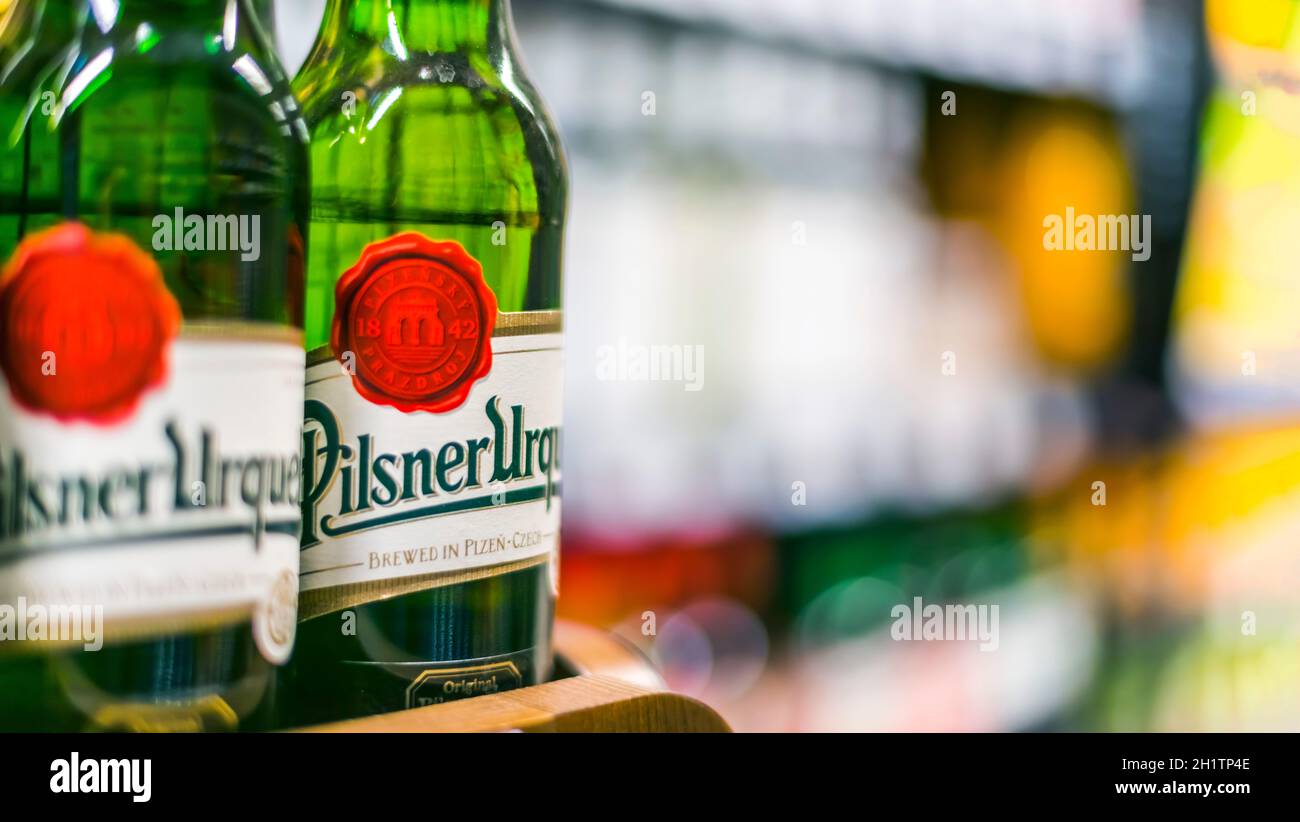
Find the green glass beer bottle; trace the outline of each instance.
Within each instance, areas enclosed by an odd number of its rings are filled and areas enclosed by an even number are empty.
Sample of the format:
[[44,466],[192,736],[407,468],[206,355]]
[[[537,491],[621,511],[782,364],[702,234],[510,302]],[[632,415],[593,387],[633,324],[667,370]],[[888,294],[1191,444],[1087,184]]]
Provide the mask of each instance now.
[[250,0],[117,0],[111,3],[36,2],[48,16],[0,82],[3,188],[0,195],[0,574],[0,728],[31,730],[236,730],[270,721],[277,667],[288,659],[296,626],[298,547],[300,536],[303,256],[308,212],[307,133],[277,58],[250,16]]
[[294,85],[311,132],[312,194],[306,317],[308,360],[303,480],[304,524],[298,649],[287,671],[292,697],[285,721],[304,723],[412,707],[532,684],[549,677],[559,535],[561,385],[560,286],[566,171],[556,130],[521,70],[507,0],[330,0],[318,39]]
[[23,127],[27,120],[26,108],[31,105],[48,107],[47,99],[33,98],[32,90],[58,69],[72,44],[73,32],[85,10],[84,4],[62,0],[26,0],[12,3],[0,10],[0,204],[0,236],[13,237],[16,233],[24,182],[23,167],[30,162],[30,142],[24,138]]

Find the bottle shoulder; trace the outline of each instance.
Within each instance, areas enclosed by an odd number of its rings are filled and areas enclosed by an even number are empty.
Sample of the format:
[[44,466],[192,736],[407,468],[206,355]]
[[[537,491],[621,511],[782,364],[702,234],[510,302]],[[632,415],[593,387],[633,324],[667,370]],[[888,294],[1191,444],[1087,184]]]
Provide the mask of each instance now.
[[376,46],[369,48],[316,48],[291,84],[315,140],[335,141],[352,134],[357,141],[400,118],[407,129],[435,131],[456,121],[490,123],[523,131],[543,131],[558,153],[555,127],[535,89],[508,55],[447,53],[406,55],[402,60]]
[[446,54],[411,54],[404,61],[378,49],[316,50],[294,82],[311,135],[314,200],[401,200],[436,208],[459,203],[466,207],[506,208],[551,214],[563,211],[566,187],[566,169],[555,127],[532,86],[505,61],[482,55]]
[[[242,34],[226,46],[219,42],[220,35],[197,28],[148,33],[118,31],[87,33],[56,50],[57,58],[28,72],[31,79],[21,87],[14,85],[7,93],[26,98],[31,117],[46,120],[47,131],[56,132],[73,111],[89,117],[106,116],[118,119],[120,128],[139,126],[141,121],[121,118],[142,117],[144,122],[173,122],[188,117],[196,121],[237,110],[239,123],[282,134],[292,143],[307,144],[307,132],[286,77],[273,52],[254,37]],[[221,128],[236,126],[237,122],[221,122]]]

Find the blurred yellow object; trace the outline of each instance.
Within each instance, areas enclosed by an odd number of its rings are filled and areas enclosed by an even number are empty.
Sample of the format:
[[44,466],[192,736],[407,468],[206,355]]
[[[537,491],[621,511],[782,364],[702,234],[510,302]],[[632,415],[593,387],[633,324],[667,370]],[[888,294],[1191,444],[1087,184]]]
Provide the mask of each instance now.
[[1300,136],[1300,13],[1300,0],[1253,0],[1247,3],[1236,0],[1212,0],[1206,8],[1207,36],[1221,79],[1221,96],[1229,98],[1239,118],[1263,118],[1293,136]]
[[1033,537],[1040,558],[1050,565],[1059,551],[1076,580],[1104,594],[1121,613],[1138,614],[1160,599],[1161,569],[1156,544],[1162,505],[1157,458],[1144,455],[1130,462],[1101,462],[1093,464],[1057,495],[1039,505]]
[[1171,366],[1175,395],[1191,420],[1214,425],[1247,412],[1283,413],[1300,411],[1300,300],[1293,273],[1295,228],[1300,222],[1300,103],[1295,103],[1295,134],[1264,118],[1242,116],[1233,97],[1222,93],[1211,102],[1206,119],[1202,169],[1192,210],[1191,225],[1173,315]]
[[1225,431],[1196,436],[1162,456],[1142,456],[1123,464],[1095,464],[1083,472],[1055,499],[1040,506],[1035,536],[1041,554],[1060,551],[1079,579],[1098,588],[1124,616],[1156,611],[1188,616],[1203,613],[1208,609],[1237,610],[1289,605],[1300,587],[1300,554],[1294,549],[1300,534],[1300,427]]
[[8,46],[12,37],[16,36],[17,25],[16,16],[18,7],[18,3],[13,0],[0,0],[0,46]]
[[1010,137],[1002,154],[1001,189],[1004,193],[993,227],[1014,260],[1027,327],[1040,354],[1049,363],[1068,370],[1091,371],[1111,361],[1124,343],[1130,323],[1131,303],[1124,275],[1129,259],[1127,251],[1057,250],[1046,249],[1044,220],[1051,215],[1064,216],[1068,207],[1079,215],[1127,215],[1132,211],[1133,199],[1126,163],[1117,132],[1103,115],[1068,102],[1038,105],[1020,114],[1010,126]]
[[1160,678],[1159,696],[1149,730],[1180,732],[1282,732],[1300,730],[1300,642],[1294,634],[1274,636],[1213,635],[1207,632],[1180,649]]
[[1242,44],[1272,48],[1283,48],[1294,20],[1297,4],[1295,0],[1208,0],[1206,7],[1207,30],[1211,36],[1223,37]]
[[1207,6],[1207,26],[1223,83],[1208,105],[1203,129],[1201,166],[1172,320],[1170,373],[1174,394],[1186,416],[1204,427],[1237,424],[1246,417],[1285,419],[1300,411],[1300,300],[1293,273],[1295,225],[1300,224],[1300,25],[1296,0],[1238,3],[1214,1]]
[[238,729],[239,715],[218,695],[207,695],[184,704],[162,705],[137,703],[108,705],[96,711],[88,721],[85,730],[89,732],[123,733],[228,732]]
[[1291,603],[1300,584],[1300,563],[1295,547],[1300,528],[1300,426],[1269,429],[1230,431],[1194,438],[1171,456],[1165,481],[1167,510],[1161,542],[1165,555],[1165,565],[1187,608],[1233,605],[1257,608],[1269,603]]

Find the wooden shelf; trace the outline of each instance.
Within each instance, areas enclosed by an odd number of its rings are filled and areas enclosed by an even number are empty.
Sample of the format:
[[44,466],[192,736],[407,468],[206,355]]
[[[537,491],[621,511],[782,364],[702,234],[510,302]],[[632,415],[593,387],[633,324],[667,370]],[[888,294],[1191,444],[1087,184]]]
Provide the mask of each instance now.
[[726,732],[730,727],[715,711],[697,700],[669,692],[656,671],[633,646],[608,633],[572,623],[560,622],[556,629],[557,679],[530,687],[425,707],[300,729],[309,732]]

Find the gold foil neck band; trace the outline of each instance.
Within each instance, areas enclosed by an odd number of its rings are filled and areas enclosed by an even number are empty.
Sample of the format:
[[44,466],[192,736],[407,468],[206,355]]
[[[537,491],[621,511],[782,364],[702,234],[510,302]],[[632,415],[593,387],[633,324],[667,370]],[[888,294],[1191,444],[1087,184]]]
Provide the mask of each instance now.
[[234,341],[239,342],[283,342],[301,347],[305,338],[302,330],[291,326],[259,322],[215,320],[187,320],[182,323],[180,333],[181,339]]
[[562,331],[562,312],[558,310],[549,310],[545,311],[534,311],[503,313],[498,313],[493,337],[512,336],[520,336],[533,334],[556,333]]

